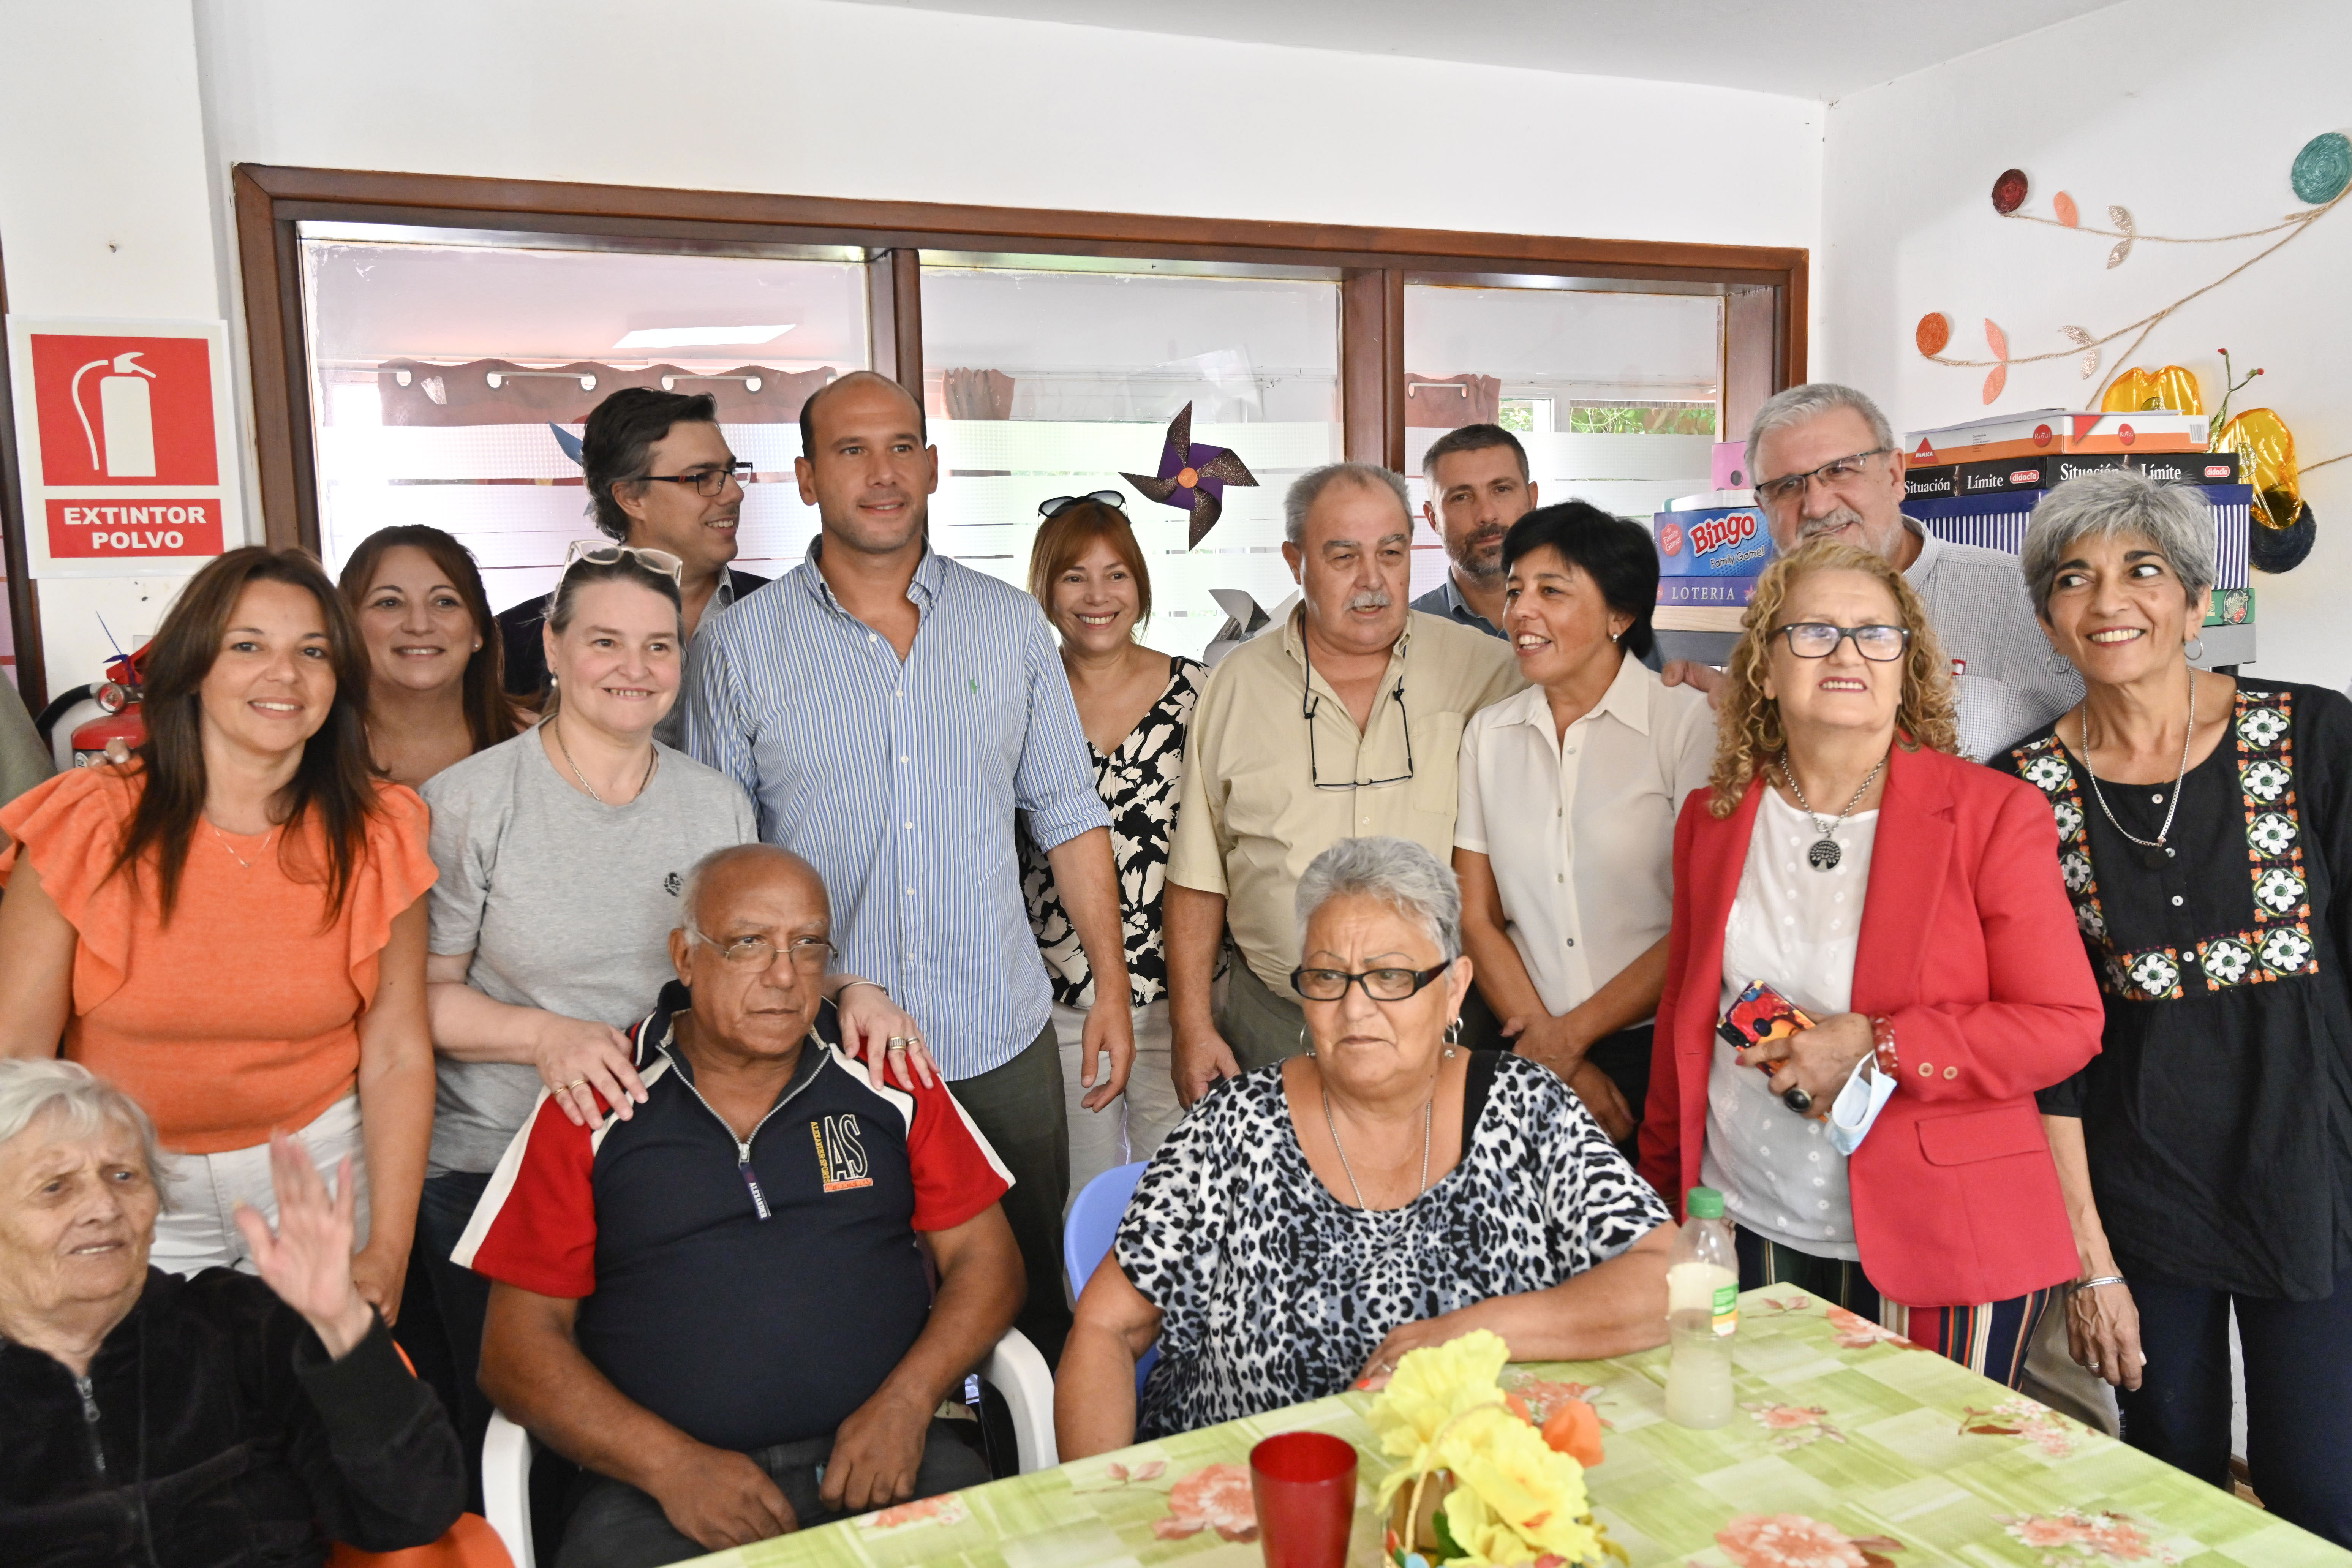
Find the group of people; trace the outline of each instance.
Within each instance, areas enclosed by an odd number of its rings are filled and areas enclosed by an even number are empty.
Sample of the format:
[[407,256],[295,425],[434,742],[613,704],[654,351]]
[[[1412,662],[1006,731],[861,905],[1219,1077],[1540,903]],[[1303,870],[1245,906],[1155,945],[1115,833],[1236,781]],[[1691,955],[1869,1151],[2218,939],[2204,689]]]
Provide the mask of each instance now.
[[[147,653],[143,745],[0,805],[0,1427],[48,1434],[0,1463],[0,1542],[206,1563],[210,1531],[387,1549],[436,1536],[464,1504],[494,1404],[578,1470],[561,1508],[562,1568],[663,1563],[986,1478],[955,1393],[1012,1328],[1056,1365],[1056,1436],[1071,1458],[1382,1381],[1407,1350],[1489,1327],[1523,1360],[1605,1357],[1660,1343],[1673,1219],[1688,1187],[1717,1187],[1738,1226],[1742,1285],[1796,1284],[2015,1386],[2045,1309],[2063,1311],[2074,1359],[2117,1391],[2127,1441],[2225,1485],[2232,1310],[2243,1342],[2252,1485],[2284,1516],[2352,1543],[2352,998],[2351,707],[2336,693],[2196,669],[2214,552],[2202,502],[2122,470],[2072,480],[2037,509],[2021,559],[1941,542],[1902,515],[1904,454],[1866,396],[1817,383],[1768,402],[1748,445],[1777,556],[1724,668],[1658,659],[1648,531],[1577,501],[1542,506],[1517,439],[1492,425],[1449,432],[1424,462],[1447,581],[1409,603],[1413,512],[1399,475],[1341,462],[1296,479],[1284,515],[1299,607],[1210,668],[1147,647],[1150,574],[1117,491],[1045,502],[1024,595],[929,548],[926,508],[940,474],[919,402],[882,375],[855,374],[803,405],[797,480],[823,531],[803,563],[771,584],[732,569],[744,492],[710,399],[630,388],[591,415],[581,454],[596,524],[550,595],[495,616],[463,547],[426,527],[375,534],[333,583],[299,552],[233,551],[191,580]],[[1063,1215],[1090,1180],[1148,1161],[1102,1266],[1064,1290]],[[1766,987],[1803,1026],[1737,1048],[1721,1028]],[[264,1456],[226,1492],[200,1479],[236,1444]]]

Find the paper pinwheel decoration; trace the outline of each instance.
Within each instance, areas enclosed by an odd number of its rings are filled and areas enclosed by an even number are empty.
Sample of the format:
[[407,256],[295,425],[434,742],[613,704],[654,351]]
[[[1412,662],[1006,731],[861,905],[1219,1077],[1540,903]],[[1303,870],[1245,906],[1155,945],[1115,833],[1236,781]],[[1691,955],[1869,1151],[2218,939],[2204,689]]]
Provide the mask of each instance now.
[[1255,487],[1257,482],[1236,454],[1228,449],[1193,444],[1191,440],[1192,405],[1189,402],[1170,424],[1157,477],[1121,473],[1148,500],[1190,511],[1189,548],[1198,545],[1218,521],[1222,512],[1222,490],[1226,484]]

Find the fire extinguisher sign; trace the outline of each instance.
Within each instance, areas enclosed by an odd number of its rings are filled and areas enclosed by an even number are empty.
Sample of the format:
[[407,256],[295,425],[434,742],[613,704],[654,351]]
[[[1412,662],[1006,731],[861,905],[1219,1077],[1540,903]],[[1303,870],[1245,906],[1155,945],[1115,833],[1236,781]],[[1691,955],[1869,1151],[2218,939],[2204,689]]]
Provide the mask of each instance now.
[[129,563],[144,574],[192,571],[243,537],[225,323],[32,319],[10,316],[7,330],[31,558],[36,576],[115,575]]

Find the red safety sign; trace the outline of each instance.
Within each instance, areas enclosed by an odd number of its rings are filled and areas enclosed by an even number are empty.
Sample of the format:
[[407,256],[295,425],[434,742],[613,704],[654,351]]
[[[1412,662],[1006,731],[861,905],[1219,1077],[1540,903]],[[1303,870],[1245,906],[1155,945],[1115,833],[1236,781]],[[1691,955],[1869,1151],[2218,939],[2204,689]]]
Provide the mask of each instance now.
[[8,324],[26,482],[26,515],[46,521],[33,542],[37,574],[50,567],[70,574],[109,570],[102,563],[195,563],[220,553],[241,530],[229,418],[224,324],[11,319]]

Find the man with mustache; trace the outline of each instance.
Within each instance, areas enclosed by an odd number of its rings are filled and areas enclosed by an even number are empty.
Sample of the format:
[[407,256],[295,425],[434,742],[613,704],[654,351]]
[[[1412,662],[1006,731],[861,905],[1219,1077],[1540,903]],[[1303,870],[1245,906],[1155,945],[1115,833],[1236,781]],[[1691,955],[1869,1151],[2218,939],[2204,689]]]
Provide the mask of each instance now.
[[[1412,611],[1407,603],[1412,518],[1402,478],[1372,464],[1337,463],[1297,479],[1286,494],[1285,557],[1302,588],[1302,603],[1282,627],[1243,645],[1217,666],[1196,706],[1167,874],[1164,931],[1178,1096],[1189,1106],[1220,1079],[1279,1061],[1302,1050],[1304,1017],[1288,977],[1299,962],[1294,900],[1300,876],[1318,855],[1341,838],[1387,835],[1414,839],[1442,858],[1451,855],[1460,744],[1467,716],[1525,685],[1507,643],[1446,617]],[[1221,944],[1228,932],[1243,962],[1232,967],[1223,1013],[1214,1014],[1210,997]]]
[[[1904,515],[1906,458],[1884,414],[1866,395],[1838,384],[1812,383],[1784,390],[1761,405],[1752,424],[1745,455],[1771,538],[1783,553],[1805,541],[1825,535],[1881,554],[1905,574],[1923,600],[1938,639],[1952,662],[1962,753],[1979,760],[2047,724],[2082,700],[2083,688],[2073,668],[2053,655],[2036,620],[2016,556],[1997,550],[1943,542]],[[1675,659],[1664,671],[1666,684],[1691,684],[1713,695],[1723,677],[1708,666]]]
[[1539,503],[1523,447],[1510,432],[1496,425],[1479,422],[1447,432],[1428,447],[1423,468],[1430,498],[1423,506],[1423,515],[1442,539],[1450,564],[1446,581],[1412,603],[1413,611],[1441,616],[1501,638],[1505,578],[1501,558],[1502,542],[1511,524]]
[[[589,497],[589,512],[599,531],[625,545],[664,552],[678,560],[684,629],[690,647],[705,618],[763,585],[768,579],[733,569],[744,490],[738,476],[750,465],[738,462],[718,426],[714,396],[669,393],[630,386],[601,401],[584,425],[582,459]],[[541,634],[551,593],[514,605],[496,617],[504,654],[503,682],[509,693],[537,705],[545,700],[549,678]],[[675,749],[684,749],[685,703],[680,701],[654,727],[655,739]]]

